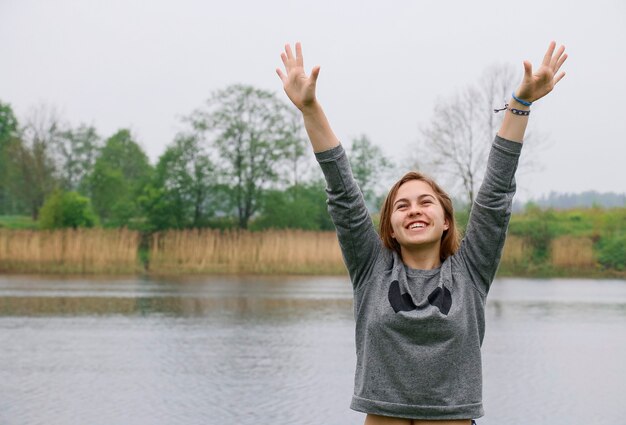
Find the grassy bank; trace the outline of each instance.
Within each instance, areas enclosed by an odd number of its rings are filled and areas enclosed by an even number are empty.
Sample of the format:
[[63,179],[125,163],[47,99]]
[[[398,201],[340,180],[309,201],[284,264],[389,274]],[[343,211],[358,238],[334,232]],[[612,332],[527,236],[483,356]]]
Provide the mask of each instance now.
[[28,229],[35,230],[39,228],[37,221],[34,221],[30,216],[12,215],[0,215],[0,229]]

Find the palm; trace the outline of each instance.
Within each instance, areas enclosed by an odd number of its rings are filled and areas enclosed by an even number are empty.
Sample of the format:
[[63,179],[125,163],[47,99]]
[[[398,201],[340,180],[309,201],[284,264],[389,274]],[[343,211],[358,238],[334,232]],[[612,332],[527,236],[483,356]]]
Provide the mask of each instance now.
[[532,77],[532,83],[536,92],[539,97],[543,96],[552,90],[554,86],[554,74],[550,68],[542,65],[534,74]]
[[300,43],[296,43],[296,54],[294,58],[290,45],[285,45],[285,52],[281,54],[281,58],[285,67],[286,74],[279,69],[276,70],[283,83],[284,90],[291,101],[301,110],[315,101],[315,88],[317,77],[319,73],[319,67],[315,67],[312,71],[310,76],[307,76],[304,70],[302,51]]
[[527,61],[524,62],[525,74],[522,82],[516,94],[521,98],[533,102],[543,97],[551,91],[554,87],[564,76],[564,72],[557,74],[561,66],[567,58],[567,54],[564,54],[565,46],[561,46],[555,54],[555,44],[553,41],[549,47],[539,68],[533,73],[531,64]]

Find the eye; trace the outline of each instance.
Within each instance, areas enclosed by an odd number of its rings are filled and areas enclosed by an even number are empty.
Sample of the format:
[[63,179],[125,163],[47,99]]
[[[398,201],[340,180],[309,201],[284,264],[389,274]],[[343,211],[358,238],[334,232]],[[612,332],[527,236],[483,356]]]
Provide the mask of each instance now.
[[429,204],[433,204],[433,200],[431,199],[424,199],[422,202],[422,204],[429,205]]
[[399,204],[398,204],[396,208],[398,210],[403,209],[407,207],[407,204],[403,203]]

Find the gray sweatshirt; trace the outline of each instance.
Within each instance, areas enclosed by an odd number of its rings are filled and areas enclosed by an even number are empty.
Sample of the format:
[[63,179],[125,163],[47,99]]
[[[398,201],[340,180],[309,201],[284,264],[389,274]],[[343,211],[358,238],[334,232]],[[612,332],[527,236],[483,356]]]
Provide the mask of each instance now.
[[407,267],[396,252],[385,247],[376,231],[366,208],[362,194],[353,177],[348,160],[342,146],[315,154],[327,181],[328,209],[336,228],[342,252],[353,286],[357,362],[355,376],[355,387],[351,407],[356,411],[394,417],[435,420],[476,418],[483,415],[482,394],[481,346],[485,330],[485,303],[487,294],[496,272],[505,238],[515,187],[514,175],[522,145],[496,136],[489,156],[485,178],[474,203],[465,236],[457,253],[446,259],[438,269],[420,270]]

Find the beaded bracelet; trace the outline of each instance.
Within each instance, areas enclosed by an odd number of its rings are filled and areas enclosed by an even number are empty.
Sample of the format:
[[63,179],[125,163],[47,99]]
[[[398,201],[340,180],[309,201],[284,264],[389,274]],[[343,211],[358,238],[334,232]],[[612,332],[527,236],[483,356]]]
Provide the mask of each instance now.
[[512,113],[516,115],[523,116],[529,116],[530,114],[530,110],[522,110],[511,108],[509,108],[509,104],[505,104],[504,108],[498,109],[494,109],[494,113],[498,113],[499,111],[508,110]]
[[509,109],[513,114],[523,116],[529,116],[530,114],[530,110],[521,110],[512,108],[510,109]]
[[532,102],[527,101],[520,99],[517,96],[516,98],[514,91],[512,94],[513,99],[519,103],[525,106],[531,106],[532,104]]

